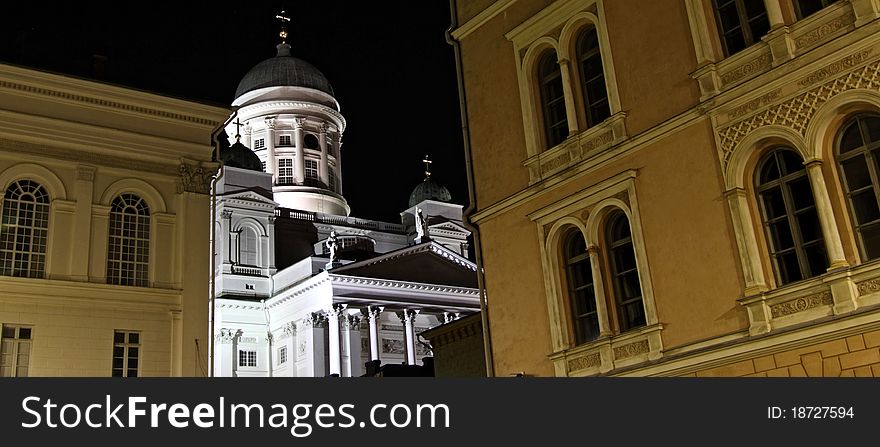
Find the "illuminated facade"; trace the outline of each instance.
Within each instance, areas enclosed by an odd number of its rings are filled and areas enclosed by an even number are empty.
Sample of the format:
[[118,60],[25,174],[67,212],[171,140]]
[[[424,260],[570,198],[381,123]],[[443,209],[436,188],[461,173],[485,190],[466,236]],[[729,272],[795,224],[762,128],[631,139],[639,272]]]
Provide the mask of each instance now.
[[342,189],[342,137],[346,124],[327,78],[312,65],[291,55],[291,47],[282,41],[275,56],[256,65],[241,79],[233,106],[239,107],[225,127],[231,143],[220,151],[224,167],[216,187],[215,266],[213,375],[225,377],[285,377],[361,376],[367,362],[422,364],[422,357],[431,355],[430,345],[419,336],[422,331],[479,310],[475,265],[467,259],[469,231],[462,226],[462,206],[449,203],[450,193],[426,172],[425,180],[415,187],[400,222],[381,222],[352,217]]
[[113,86],[0,64],[0,186],[4,191],[0,210],[0,322],[2,326],[0,376],[206,376],[208,372],[208,287],[209,269],[210,182],[217,164],[211,162],[211,132],[227,118],[229,110]]
[[477,210],[468,217],[479,229],[486,288],[491,301],[488,316],[495,375],[521,373],[546,376],[632,375],[761,376],[880,376],[880,274],[878,234],[880,187],[875,151],[880,137],[880,8],[874,0],[812,1],[799,0],[541,1],[452,1],[455,38],[462,69]]

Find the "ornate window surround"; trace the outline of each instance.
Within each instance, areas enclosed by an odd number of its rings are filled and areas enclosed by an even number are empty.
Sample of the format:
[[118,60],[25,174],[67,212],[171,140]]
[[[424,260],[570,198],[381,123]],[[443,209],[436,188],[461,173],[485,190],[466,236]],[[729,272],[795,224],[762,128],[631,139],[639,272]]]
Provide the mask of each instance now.
[[[534,183],[595,154],[626,138],[624,121],[625,115],[621,108],[611,48],[605,23],[603,0],[560,0],[553,3],[506,34],[507,39],[512,42],[517,69],[527,155],[524,165],[529,169],[530,182]],[[604,70],[606,87],[611,116],[600,124],[587,128],[581,92],[579,68],[572,61],[579,32],[589,26],[596,27]],[[561,71],[569,131],[568,139],[554,147],[543,150],[545,145],[540,96],[536,75],[538,62],[548,49],[556,52]]]
[[253,231],[256,236],[256,251],[257,265],[248,267],[258,267],[262,270],[265,270],[269,264],[268,259],[268,234],[266,228],[256,219],[249,217],[243,217],[234,224],[229,236],[235,240],[230,241],[230,247],[235,247],[235,254],[234,258],[235,262],[240,264],[241,248],[241,243],[240,239],[242,230]]
[[872,0],[857,0],[839,1],[801,20],[796,19],[792,0],[764,0],[771,25],[770,31],[757,43],[728,57],[723,54],[713,11],[712,0],[685,0],[697,64],[696,69],[691,75],[698,83],[703,101],[743,83],[822,44],[880,17],[880,6]]
[[[644,242],[635,188],[636,171],[629,170],[530,214],[529,218],[537,224],[546,295],[553,352],[548,357],[553,361],[557,376],[576,376],[593,375],[659,358],[662,354],[661,325],[658,319],[647,255]],[[606,276],[602,274],[597,242],[603,240],[605,218],[610,212],[621,210],[629,220],[645,309],[647,326],[613,335],[608,317]],[[571,333],[565,296],[566,285],[563,280],[560,250],[562,239],[572,228],[582,232],[590,253],[601,336],[596,340],[577,346]]]

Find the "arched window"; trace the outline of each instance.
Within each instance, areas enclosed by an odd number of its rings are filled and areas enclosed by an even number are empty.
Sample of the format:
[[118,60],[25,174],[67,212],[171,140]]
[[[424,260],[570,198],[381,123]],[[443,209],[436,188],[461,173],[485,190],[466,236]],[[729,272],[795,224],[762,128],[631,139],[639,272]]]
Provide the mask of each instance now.
[[243,265],[252,266],[259,266],[257,252],[258,237],[256,233],[253,229],[245,227],[241,231],[239,235],[239,263]]
[[590,259],[584,238],[580,231],[575,231],[567,237],[564,246],[564,254],[570,306],[576,343],[581,344],[596,339],[600,334],[594,284]]
[[781,285],[818,275],[825,272],[829,268],[825,246],[809,180],[801,158],[796,152],[787,148],[778,148],[765,155],[759,164],[756,179],[756,188],[761,210],[763,223],[778,284]]
[[567,117],[565,103],[561,73],[555,52],[549,51],[542,57],[538,66],[538,78],[540,82],[540,91],[543,117],[547,147],[552,148],[566,139],[568,135]]
[[713,0],[717,23],[724,51],[727,56],[732,55],[759,41],[770,30],[769,21],[763,0]]
[[149,286],[149,253],[150,231],[150,210],[145,201],[135,194],[125,193],[115,198],[111,204],[107,264],[107,284],[138,286]]
[[576,44],[576,52],[579,65],[587,123],[589,127],[600,123],[610,116],[610,111],[604,73],[597,32],[595,28],[590,28],[581,33]]
[[304,136],[304,144],[307,149],[311,149],[316,150],[320,149],[320,145],[319,140],[314,134],[309,133]]
[[646,319],[639,276],[628,218],[622,211],[616,211],[608,217],[606,238],[607,242],[611,277],[614,288],[618,325],[621,332],[646,325]]
[[838,140],[838,160],[848,201],[860,244],[861,252],[865,260],[880,258],[880,208],[878,208],[878,193],[880,193],[880,134],[880,117],[873,115],[860,115],[845,126]]
[[2,221],[0,221],[0,274],[8,276],[43,278],[45,270],[45,256],[47,240],[49,213],[49,196],[43,186],[31,180],[24,179],[13,182],[6,190],[2,205]]

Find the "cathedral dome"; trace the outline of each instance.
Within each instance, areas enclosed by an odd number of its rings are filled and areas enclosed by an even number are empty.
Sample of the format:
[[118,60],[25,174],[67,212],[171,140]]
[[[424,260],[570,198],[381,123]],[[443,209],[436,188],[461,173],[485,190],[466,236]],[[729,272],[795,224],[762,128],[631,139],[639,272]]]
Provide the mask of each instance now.
[[318,90],[333,96],[333,90],[328,80],[318,69],[308,62],[291,56],[290,51],[290,45],[283,43],[277,46],[278,52],[275,57],[262,61],[252,68],[241,80],[236,91],[235,97],[239,98],[246,93],[263,88],[284,86],[303,87]]
[[409,201],[409,207],[412,207],[425,200],[431,200],[443,202],[447,202],[451,201],[451,195],[447,188],[442,185],[429,176],[427,176],[424,180],[415,187],[410,196]]
[[262,162],[256,154],[244,145],[238,141],[227,148],[222,148],[220,152],[220,158],[223,162],[225,166],[244,169],[261,172],[263,171]]

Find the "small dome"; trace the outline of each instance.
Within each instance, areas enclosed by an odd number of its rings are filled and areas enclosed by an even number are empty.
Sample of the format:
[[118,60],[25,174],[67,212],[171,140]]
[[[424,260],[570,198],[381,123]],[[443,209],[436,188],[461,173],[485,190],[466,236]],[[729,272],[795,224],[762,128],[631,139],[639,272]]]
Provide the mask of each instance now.
[[451,195],[447,188],[438,183],[432,178],[428,176],[419,184],[415,187],[410,196],[409,201],[409,207],[412,207],[425,200],[431,200],[443,202],[447,202],[451,201]]
[[226,166],[244,169],[261,172],[263,171],[262,162],[256,154],[240,142],[239,141],[227,148],[222,148],[220,154],[220,158]]
[[290,51],[290,45],[286,44],[277,45],[278,53],[275,57],[262,61],[252,68],[241,80],[235,94],[235,98],[239,98],[246,93],[255,90],[268,87],[285,86],[305,87],[318,90],[334,96],[333,90],[328,80],[316,67],[305,61],[291,56]]

